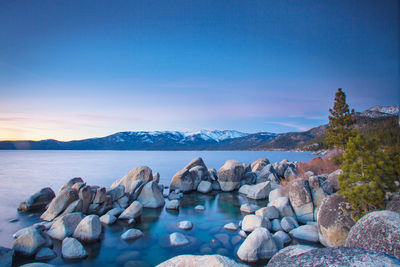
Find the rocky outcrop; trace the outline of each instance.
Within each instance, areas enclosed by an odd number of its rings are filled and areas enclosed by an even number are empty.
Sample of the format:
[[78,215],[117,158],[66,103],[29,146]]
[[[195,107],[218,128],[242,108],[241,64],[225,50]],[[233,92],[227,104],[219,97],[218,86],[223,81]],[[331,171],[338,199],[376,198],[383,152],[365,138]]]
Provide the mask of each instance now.
[[170,259],[156,266],[159,267],[174,267],[178,266],[193,267],[199,267],[203,266],[214,267],[244,267],[245,265],[238,263],[231,259],[227,257],[219,255],[206,255],[202,256],[192,255],[181,255]]
[[0,246],[0,266],[5,267],[11,267],[13,259],[14,250],[12,249],[7,248],[3,247]]
[[272,257],[268,263],[268,267],[272,266],[275,267],[282,267],[281,262],[290,257],[293,256],[299,255],[317,248],[315,247],[304,245],[292,245],[286,247],[282,249]]
[[343,245],[346,247],[358,247],[372,250],[376,250],[390,254],[400,259],[400,214],[392,211],[385,210],[383,211],[377,211],[369,213],[364,216],[352,227],[345,240]]
[[159,188],[157,183],[153,181],[151,181],[144,186],[138,198],[138,201],[146,208],[157,208],[162,207],[165,205],[165,201],[163,196]]
[[64,211],[72,202],[78,199],[78,195],[76,191],[70,188],[66,188],[66,189],[60,191],[58,195],[50,202],[49,206],[45,212],[40,217],[42,220],[51,221]]
[[224,164],[218,171],[218,181],[220,185],[222,191],[227,192],[237,189],[244,173],[244,169],[243,165],[239,162],[235,160],[229,160],[224,163]]
[[314,215],[314,209],[311,192],[309,186],[309,184],[307,180],[303,178],[299,178],[290,182],[289,191],[289,198],[294,211],[298,220],[299,221],[305,223],[308,221],[313,221]]
[[28,212],[26,211],[42,210],[48,205],[55,196],[54,192],[50,187],[46,187],[37,192],[31,196],[25,201],[20,203],[18,210]]
[[279,257],[279,259],[272,260],[268,263],[267,267],[296,266],[333,266],[337,267],[346,266],[362,266],[371,267],[398,266],[400,265],[400,261],[392,256],[381,252],[357,248],[337,247],[333,248],[314,249],[295,255],[283,257]]
[[40,248],[46,245],[46,239],[42,234],[42,232],[35,227],[29,227],[24,229],[26,230],[18,236],[14,242],[12,248],[16,253],[21,255],[25,257],[30,257],[34,255],[38,252]]
[[138,166],[140,167],[136,167],[131,170],[123,177],[119,180],[115,181],[109,188],[113,188],[119,185],[123,185],[126,193],[130,194],[134,193],[138,186],[138,182],[137,181],[139,180],[144,183],[146,183],[152,181],[153,179],[152,171],[149,167],[145,166]]
[[125,209],[119,217],[119,219],[134,219],[140,216],[141,216],[143,210],[143,206],[139,201],[135,201],[126,209]]
[[247,197],[253,199],[259,200],[268,198],[268,196],[271,190],[271,183],[272,182],[269,181],[265,182],[259,183],[255,185],[244,185],[240,187],[239,192],[239,193],[243,194]]
[[322,243],[326,246],[332,247],[337,246],[341,246],[354,223],[350,215],[347,211],[351,206],[344,197],[340,195],[335,194],[325,198],[322,202],[318,214],[318,228],[319,234],[324,238],[320,238],[321,243]]
[[265,228],[260,227],[254,230],[245,240],[239,248],[237,252],[238,257],[243,261],[248,262],[256,262],[259,260],[265,260],[270,258],[276,253],[278,249],[274,240],[272,236],[269,231]]
[[98,240],[99,240],[102,229],[102,226],[98,216],[96,215],[89,215],[80,221],[80,222],[77,226],[73,234],[73,237],[83,242],[94,242]]
[[63,240],[62,245],[62,257],[66,259],[73,260],[86,258],[88,255],[86,251],[83,246],[77,239],[68,237]]
[[62,240],[66,237],[67,237],[71,236],[74,232],[77,226],[84,217],[85,216],[81,213],[75,212],[74,213],[70,213],[56,220],[48,231],[47,234],[51,237],[58,240]]

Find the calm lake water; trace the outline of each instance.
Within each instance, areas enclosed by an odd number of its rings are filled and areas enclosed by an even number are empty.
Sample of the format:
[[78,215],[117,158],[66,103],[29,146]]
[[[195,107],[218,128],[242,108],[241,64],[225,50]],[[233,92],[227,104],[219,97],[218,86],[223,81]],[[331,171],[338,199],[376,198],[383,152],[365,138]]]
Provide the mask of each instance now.
[[[248,164],[261,157],[267,157],[272,163],[286,159],[293,161],[307,161],[314,157],[311,153],[303,152],[259,151],[0,151],[0,246],[11,247],[13,241],[12,234],[18,230],[39,221],[40,214],[28,214],[18,213],[16,209],[19,203],[44,187],[49,186],[57,193],[63,184],[73,177],[81,177],[90,185],[109,187],[115,180],[120,178],[135,166],[148,165],[154,172],[160,172],[160,184],[167,185],[174,174],[182,168],[192,159],[196,157],[202,157],[207,167],[219,169],[227,159],[235,159]],[[241,217],[240,205],[249,201],[234,193],[221,193],[205,195],[194,193],[184,196],[181,210],[175,213],[160,209],[145,209],[141,221],[132,226],[142,230],[145,234],[144,238],[131,242],[122,241],[119,236],[126,230],[133,227],[121,222],[109,227],[105,227],[101,242],[86,246],[89,256],[86,260],[72,263],[84,266],[122,266],[130,261],[138,266],[145,263],[153,266],[174,256],[185,253],[198,254],[211,248],[213,253],[224,254],[236,260],[236,251],[241,242],[233,245],[231,239],[238,234],[223,230],[223,225],[229,222],[238,222]],[[168,247],[168,235],[174,231],[183,232],[192,239],[192,245],[187,247],[173,248]],[[176,221],[191,220],[195,224],[191,231],[181,231],[176,226]],[[60,255],[60,242],[55,242],[54,246],[59,256],[48,263],[65,264]],[[205,212],[197,212],[192,208],[199,204],[205,205]],[[15,223],[9,220],[15,218],[19,218]],[[210,243],[211,239],[222,240]],[[265,201],[257,204],[266,205]]]

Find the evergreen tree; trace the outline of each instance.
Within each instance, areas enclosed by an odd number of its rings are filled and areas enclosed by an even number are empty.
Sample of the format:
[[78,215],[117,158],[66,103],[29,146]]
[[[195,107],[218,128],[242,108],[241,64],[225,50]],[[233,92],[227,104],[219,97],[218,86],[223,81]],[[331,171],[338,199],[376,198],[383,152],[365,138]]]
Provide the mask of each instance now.
[[346,96],[340,87],[335,95],[335,99],[333,109],[328,109],[332,116],[329,116],[329,124],[326,133],[327,136],[325,140],[326,144],[330,147],[336,147],[340,148],[345,149],[347,142],[350,137],[355,135],[355,131],[352,131],[350,127],[354,122],[352,116],[355,110],[349,111],[349,106],[346,102]]
[[338,192],[348,198],[354,210],[353,215],[354,219],[356,220],[368,212],[385,208],[385,203],[386,193],[398,190],[394,180],[398,179],[393,170],[393,165],[389,155],[377,146],[376,142],[366,139],[363,135],[359,134],[354,137],[350,137],[343,157],[344,160],[342,166],[343,174],[339,176],[339,187],[342,189]]

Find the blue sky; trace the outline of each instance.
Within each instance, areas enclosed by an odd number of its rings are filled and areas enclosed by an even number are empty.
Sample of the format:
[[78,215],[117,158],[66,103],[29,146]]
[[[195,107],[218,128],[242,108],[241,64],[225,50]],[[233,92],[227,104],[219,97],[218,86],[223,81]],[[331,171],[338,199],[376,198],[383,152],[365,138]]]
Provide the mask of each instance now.
[[350,106],[360,111],[375,105],[398,105],[400,100],[399,79],[399,8],[397,0],[323,1],[99,1],[1,1],[0,7],[0,139],[51,139],[68,140],[107,135],[118,131],[135,130],[172,130],[233,129],[246,132],[268,131],[273,132],[302,131],[327,122],[328,110],[332,105],[335,92],[340,86],[346,92]]

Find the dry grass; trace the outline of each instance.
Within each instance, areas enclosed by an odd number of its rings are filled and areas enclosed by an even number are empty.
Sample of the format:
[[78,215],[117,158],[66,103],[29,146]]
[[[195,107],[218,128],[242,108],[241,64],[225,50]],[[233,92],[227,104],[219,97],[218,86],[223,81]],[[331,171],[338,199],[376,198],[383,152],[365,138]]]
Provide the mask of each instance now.
[[296,170],[297,170],[299,177],[304,177],[304,173],[308,171],[312,171],[315,175],[325,174],[326,173],[330,173],[340,168],[340,166],[336,163],[326,158],[317,157],[307,162],[300,162],[298,165]]

